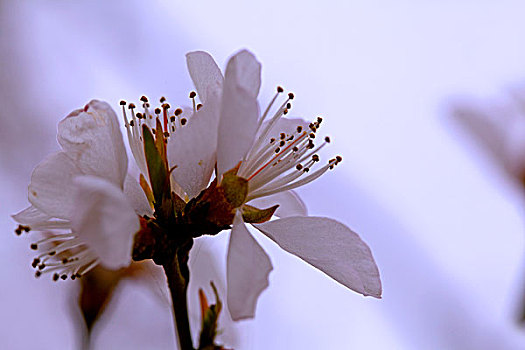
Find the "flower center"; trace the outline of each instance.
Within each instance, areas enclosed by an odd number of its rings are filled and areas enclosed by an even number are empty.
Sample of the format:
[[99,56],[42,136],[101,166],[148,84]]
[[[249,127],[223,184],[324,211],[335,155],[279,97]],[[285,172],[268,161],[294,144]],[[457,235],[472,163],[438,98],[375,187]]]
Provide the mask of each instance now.
[[[287,114],[291,106],[294,95],[290,92],[287,98],[270,118],[266,120],[272,107],[280,94],[285,90],[278,86],[277,91],[260,119],[255,141],[239,168],[238,176],[245,178],[249,181],[249,190],[247,201],[257,198],[296,188],[306,184],[316,179],[343,160],[340,156],[329,160],[327,164],[323,166],[318,165],[320,161],[320,157],[317,153],[330,142],[330,137],[325,137],[320,145],[316,147],[315,142],[316,134],[322,122],[322,118],[318,117],[316,121],[306,125],[297,125],[293,131],[284,131],[277,134],[274,129],[283,116]],[[273,133],[274,137],[268,138]]]
[[[144,150],[142,130],[142,125],[147,125],[154,135],[156,132],[156,119],[162,120],[163,131],[165,139],[168,140],[171,134],[175,133],[177,129],[182,127],[187,124],[189,115],[193,112],[194,113],[202,107],[202,104],[195,104],[196,93],[193,91],[188,95],[192,101],[193,110],[178,108],[172,110],[165,97],[161,97],[159,101],[160,105],[152,110],[148,99],[145,95],[140,98],[142,108],[142,112],[136,112],[136,106],[133,102],[128,104],[125,100],[120,101],[125,125],[130,148],[138,166],[143,174],[148,174]],[[131,118],[128,118],[126,109],[130,109]]]

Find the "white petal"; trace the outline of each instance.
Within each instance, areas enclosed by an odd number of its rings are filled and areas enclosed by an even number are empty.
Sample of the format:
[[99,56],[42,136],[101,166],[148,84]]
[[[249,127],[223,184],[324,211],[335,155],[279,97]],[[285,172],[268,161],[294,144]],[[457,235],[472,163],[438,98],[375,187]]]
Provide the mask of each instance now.
[[75,208],[71,220],[73,231],[99,257],[101,264],[110,269],[117,269],[128,266],[131,262],[131,258],[134,234],[140,229],[139,219],[124,193],[112,183],[100,177],[88,176],[79,176],[74,181],[76,188],[74,202]]
[[225,76],[229,74],[234,76],[237,85],[248,92],[250,96],[257,97],[261,83],[261,65],[252,53],[246,50],[242,50],[231,57],[228,63]]
[[141,216],[145,215],[152,216],[153,214],[153,210],[150,205],[144,192],[137,180],[135,180],[129,173],[126,177],[124,184],[124,192],[127,197],[129,202],[137,214]]
[[95,175],[109,180],[121,188],[127,173],[127,157],[116,114],[108,104],[104,102],[93,100],[86,105],[83,109],[75,110],[58,124],[58,140],[67,155],[72,158],[83,172],[88,175]]
[[237,320],[254,317],[257,300],[261,292],[269,285],[268,278],[269,274],[273,268],[268,256],[248,231],[242,219],[242,216],[238,210],[235,217],[229,243],[227,262],[227,299],[229,310],[233,320]]
[[366,296],[381,297],[381,284],[378,269],[368,246],[361,240],[359,236],[343,224],[331,219],[319,217],[290,217],[261,224],[255,226],[285,250],[295,255],[324,272],[337,281],[351,289]]
[[291,190],[288,191],[280,192],[269,196],[263,197],[258,198],[251,201],[248,204],[257,208],[261,209],[265,209],[273,206],[279,203],[279,206],[274,214],[282,218],[293,216],[307,216],[307,209],[305,204],[297,194],[295,191]]
[[15,221],[21,224],[25,225],[29,225],[46,221],[52,218],[51,216],[44,213],[34,206],[31,206],[12,216]]
[[170,168],[176,166],[173,172],[173,177],[186,193],[190,199],[199,194],[208,184],[215,167],[216,159],[217,135],[218,121],[219,115],[217,106],[218,102],[216,98],[210,98],[208,102],[197,112],[190,118],[188,124],[176,131],[173,136],[168,139],[168,144],[167,148],[168,156],[168,161]]
[[72,202],[74,191],[74,186],[71,180],[75,177],[82,174],[79,168],[75,165],[74,161],[63,152],[59,152],[49,156],[40,163],[34,170],[31,177],[31,182],[28,188],[28,197],[30,202],[38,209],[48,215],[63,219],[69,219],[72,208]]
[[223,79],[222,73],[213,58],[207,52],[199,51],[186,53],[187,64],[190,75],[197,91],[199,97],[204,104],[208,101],[208,92],[213,93],[219,96],[222,89]]
[[[259,84],[260,86],[260,65],[251,54],[246,51],[242,52],[232,57],[227,66],[224,83],[222,98],[217,149],[217,157],[218,179],[225,172],[235,167],[243,158],[252,146],[256,133],[259,113],[259,109],[256,98]],[[253,84],[257,85],[257,90],[247,82],[251,79],[256,80]]]

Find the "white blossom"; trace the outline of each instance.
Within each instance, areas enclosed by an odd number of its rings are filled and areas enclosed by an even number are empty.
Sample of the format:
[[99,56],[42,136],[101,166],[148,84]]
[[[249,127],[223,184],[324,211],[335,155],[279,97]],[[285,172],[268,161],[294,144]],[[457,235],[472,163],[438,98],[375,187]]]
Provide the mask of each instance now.
[[41,231],[44,237],[30,246],[40,254],[33,261],[37,277],[46,272],[53,272],[53,280],[79,277],[99,264],[111,269],[119,269],[130,264],[134,234],[140,229],[139,216],[151,212],[145,196],[136,182],[127,173],[128,161],[117,118],[114,112],[107,103],[93,100],[82,109],[75,110],[58,124],[58,141],[62,149],[46,158],[34,169],[28,191],[30,207],[13,216],[23,229]]
[[[214,60],[206,52],[192,52],[187,55],[191,75],[200,96],[205,96],[209,100],[220,95],[220,110],[217,141],[217,177],[220,181],[224,173],[238,166],[237,175],[248,180],[247,204],[257,206],[281,204],[276,214],[282,218],[254,226],[285,250],[299,257],[354,291],[379,298],[381,294],[381,284],[378,270],[369,248],[352,230],[335,220],[319,217],[307,217],[304,204],[293,190],[314,180],[339,163],[340,157],[332,158],[324,165],[320,165],[320,158],[317,152],[331,141],[325,137],[317,147],[313,140],[322,121],[320,117],[311,124],[299,119],[287,119],[282,117],[290,110],[293,94],[289,94],[281,104],[275,107],[275,103],[283,91],[281,87],[261,115],[257,99],[261,82],[260,77],[261,65],[250,52],[243,50],[233,56],[228,62],[224,78],[219,78]],[[249,232],[243,220],[242,206],[236,213],[230,237],[227,261],[227,299],[230,312],[234,320],[253,317],[258,296],[268,285],[268,276],[273,267],[268,256]],[[212,79],[206,76],[213,71]]]

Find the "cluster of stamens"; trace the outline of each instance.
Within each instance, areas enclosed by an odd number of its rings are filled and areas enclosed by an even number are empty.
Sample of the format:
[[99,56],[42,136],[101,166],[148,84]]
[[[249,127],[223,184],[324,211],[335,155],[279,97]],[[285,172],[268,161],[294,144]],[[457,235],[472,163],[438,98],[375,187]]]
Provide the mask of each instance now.
[[338,156],[329,160],[326,165],[319,165],[320,161],[319,151],[330,142],[330,137],[325,137],[320,145],[316,146],[314,142],[323,119],[319,117],[307,126],[298,125],[294,131],[290,133],[282,132],[268,139],[279,119],[288,113],[291,108],[291,102],[295,96],[290,92],[287,98],[272,116],[268,118],[271,109],[280,94],[285,91],[279,86],[277,91],[259,121],[257,137],[246,157],[242,162],[238,171],[239,176],[249,180],[249,192],[247,200],[265,196],[299,187],[312,181],[319,177],[328,170],[333,168],[342,161],[342,157]]
[[[166,142],[173,133],[178,129],[187,124],[189,115],[191,113],[181,108],[172,109],[164,96],[159,99],[160,105],[152,110],[149,100],[145,95],[140,98],[142,109],[140,112],[136,111],[137,107],[134,103],[128,103],[123,100],[119,102],[121,106],[129,143],[133,155],[139,168],[143,174],[147,174],[147,167],[144,153],[143,138],[143,125],[147,125],[154,135],[156,132],[156,124],[157,120],[161,121],[162,128]],[[196,104],[196,93],[192,90],[189,95],[192,101],[193,109],[193,113],[200,109],[202,104]],[[126,109],[129,109],[132,118],[128,118]]]
[[[99,262],[95,254],[86,247],[72,232],[62,233],[56,230],[50,230],[50,228],[57,228],[65,226],[66,222],[50,221],[35,224],[37,228],[46,229],[45,233],[46,237],[36,242],[30,244],[30,248],[39,252],[32,262],[32,266],[35,270],[35,277],[39,277],[45,273],[54,273],[52,278],[55,282],[60,279],[65,280],[69,277],[73,280],[80,277],[94,268]],[[20,235],[24,232],[30,232],[32,228],[25,225],[19,225],[15,230],[16,235]]]

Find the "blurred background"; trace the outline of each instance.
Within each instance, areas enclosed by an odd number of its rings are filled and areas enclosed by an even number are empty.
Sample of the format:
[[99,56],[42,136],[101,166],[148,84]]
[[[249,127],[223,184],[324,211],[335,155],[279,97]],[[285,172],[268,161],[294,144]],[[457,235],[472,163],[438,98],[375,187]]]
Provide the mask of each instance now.
[[[166,96],[172,104],[188,104],[188,93],[193,87],[186,70],[184,53],[196,49],[209,51],[222,68],[231,54],[244,47],[254,52],[264,67],[260,103],[268,101],[278,83],[296,94],[292,115],[307,118],[324,115],[323,131],[332,137],[330,153],[343,155],[344,161],[337,169],[299,191],[313,215],[330,216],[352,227],[370,246],[380,270],[384,289],[382,301],[354,294],[259,235],[255,236],[271,257],[274,266],[269,287],[259,300],[256,319],[232,326],[224,315],[222,341],[235,349],[525,349],[525,330],[517,324],[525,282],[523,189],[516,172],[509,171],[481,144],[496,130],[489,126],[474,143],[467,124],[457,122],[458,109],[467,115],[488,114],[498,120],[500,110],[491,104],[508,106],[508,95],[524,94],[517,86],[525,81],[524,9],[522,1],[383,1],[249,1],[156,1],[4,0],[0,2],[0,224],[0,281],[0,347],[7,349],[79,349],[80,313],[76,307],[80,284],[69,281],[56,284],[48,278],[35,279],[30,265],[33,255],[29,249],[30,237],[16,237],[10,216],[27,206],[27,187],[33,167],[48,154],[59,149],[55,139],[57,122],[93,98],[106,100],[117,109],[119,99],[136,100],[144,93],[153,99]],[[162,276],[149,271],[144,278],[124,278],[92,331],[92,349],[166,349],[174,346],[172,321]],[[218,267],[214,276],[224,276],[227,235],[202,242],[193,263]],[[206,285],[212,273],[208,270],[191,282],[190,303],[196,311],[198,283]],[[497,145],[508,139],[498,135]]]

